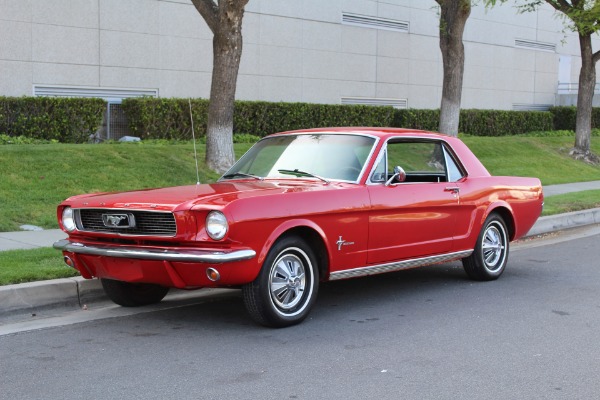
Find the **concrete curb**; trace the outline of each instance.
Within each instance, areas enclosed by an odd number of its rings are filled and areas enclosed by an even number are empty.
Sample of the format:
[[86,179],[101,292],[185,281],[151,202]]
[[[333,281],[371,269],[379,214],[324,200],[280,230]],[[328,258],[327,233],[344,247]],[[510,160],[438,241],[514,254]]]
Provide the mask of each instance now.
[[[21,284],[0,286],[0,317],[10,316],[18,314],[34,314],[38,312],[55,308],[65,308],[76,309],[93,302],[109,300],[105,296],[99,280],[87,280],[80,277],[43,281]],[[600,208],[543,217],[539,219],[526,236],[530,237],[566,229],[595,224],[600,224]]]
[[19,284],[0,286],[0,316],[8,316],[18,314],[36,313],[51,308],[78,308],[83,306],[87,302],[91,302],[106,299],[99,280],[87,280],[80,277],[69,278],[34,282]]
[[540,217],[526,236],[532,236],[573,228],[600,223],[600,208],[586,210],[573,212],[543,217]]

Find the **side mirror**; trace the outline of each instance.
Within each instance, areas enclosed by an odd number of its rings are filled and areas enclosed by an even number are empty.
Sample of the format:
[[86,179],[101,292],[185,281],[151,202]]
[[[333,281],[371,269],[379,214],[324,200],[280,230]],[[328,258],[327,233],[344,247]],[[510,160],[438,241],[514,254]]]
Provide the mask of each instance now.
[[406,173],[403,168],[399,166],[395,166],[394,169],[394,174],[388,180],[385,184],[385,186],[390,186],[395,179],[398,183],[403,182],[406,180]]

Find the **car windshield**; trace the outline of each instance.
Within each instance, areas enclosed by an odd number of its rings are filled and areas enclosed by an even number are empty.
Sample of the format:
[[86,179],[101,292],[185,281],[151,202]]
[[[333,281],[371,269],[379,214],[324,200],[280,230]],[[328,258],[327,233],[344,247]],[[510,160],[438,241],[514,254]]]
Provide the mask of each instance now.
[[356,182],[359,178],[375,142],[373,137],[354,135],[317,133],[312,134],[284,135],[265,138],[252,147],[221,179],[248,179],[248,176],[263,178],[292,178],[296,177],[305,179],[338,180]]

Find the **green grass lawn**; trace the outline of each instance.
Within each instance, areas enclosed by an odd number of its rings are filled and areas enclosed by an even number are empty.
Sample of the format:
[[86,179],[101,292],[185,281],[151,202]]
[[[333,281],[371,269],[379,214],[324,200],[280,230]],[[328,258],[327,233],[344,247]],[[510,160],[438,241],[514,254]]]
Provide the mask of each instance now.
[[[118,191],[191,184],[196,182],[192,143],[166,144],[146,143],[142,144],[127,144],[73,145],[67,144],[11,145],[0,146],[0,169],[2,176],[0,183],[0,231],[17,231],[22,224],[32,224],[48,229],[57,227],[55,211],[57,204],[67,197],[77,194],[104,191]],[[493,175],[537,176],[544,185],[600,179],[600,167],[588,165],[571,159],[567,153],[573,141],[571,137],[547,138],[535,137],[467,137],[463,139]],[[203,163],[205,146],[198,145],[201,182],[213,182],[219,176],[207,169]],[[251,144],[235,144],[237,158],[249,148]],[[600,141],[592,140],[593,151],[600,155]]]
[[[60,144],[26,145],[8,145],[0,146],[0,169],[2,176],[0,183],[0,231],[18,231],[20,225],[29,224],[40,226],[44,228],[57,228],[55,207],[64,199],[76,194],[105,191],[119,191],[191,184],[196,182],[195,164],[193,154],[193,145],[189,144],[120,144],[82,145]],[[200,182],[211,182],[217,179],[218,175],[208,169],[200,161]],[[236,151],[238,157],[249,148],[250,144],[236,144]],[[198,145],[199,160],[204,160],[205,145]]]
[[600,190],[591,190],[573,193],[570,193],[548,197],[544,198],[544,210],[542,214],[544,216],[582,210],[600,207]]
[[71,277],[80,275],[77,271],[67,266],[64,263],[60,252],[52,248],[41,248],[30,250],[18,250],[0,251],[0,285],[14,284],[27,282]]
[[[0,231],[17,231],[22,224],[31,224],[49,228],[57,228],[55,210],[58,203],[71,195],[102,191],[117,191],[190,184],[197,182],[192,143],[167,144],[145,143],[138,144],[69,145],[65,144],[17,145],[0,146],[0,169],[2,176],[0,183]],[[503,137],[497,138],[467,137],[463,139],[493,175],[538,176],[544,185],[595,180],[600,179],[600,167],[587,165],[572,159],[567,155],[574,139],[567,137]],[[75,276],[77,272],[65,266],[59,252],[51,248],[20,250],[0,252],[0,285]],[[544,215],[548,215],[600,206],[600,190],[546,197]],[[200,180],[204,183],[216,180],[218,175],[208,170],[203,163],[205,146],[199,145]],[[235,144],[236,156],[240,157],[251,144]],[[592,139],[593,151],[600,155],[600,141]]]
[[[540,178],[543,185],[600,180],[600,166],[593,166],[570,158],[568,154],[573,145],[574,139],[570,137],[524,137],[513,136],[509,137],[466,137],[462,139],[486,167],[491,174],[497,175],[531,176]],[[592,151],[600,155],[600,139],[593,137],[592,142]]]

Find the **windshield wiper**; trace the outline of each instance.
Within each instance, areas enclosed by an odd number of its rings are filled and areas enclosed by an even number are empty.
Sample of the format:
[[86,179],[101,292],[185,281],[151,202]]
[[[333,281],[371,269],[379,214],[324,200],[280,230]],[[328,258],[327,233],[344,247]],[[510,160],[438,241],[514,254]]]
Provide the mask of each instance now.
[[259,180],[264,180],[264,178],[259,176],[245,173],[239,172],[232,172],[234,173],[227,174],[222,177],[224,179],[228,179],[238,177],[242,177],[253,178]]
[[330,181],[324,178],[309,172],[303,171],[296,169],[292,170],[286,169],[279,169],[278,172],[282,174],[294,175],[298,177],[302,176],[307,177],[311,177],[316,178],[322,181],[327,184],[331,183],[330,182]]

